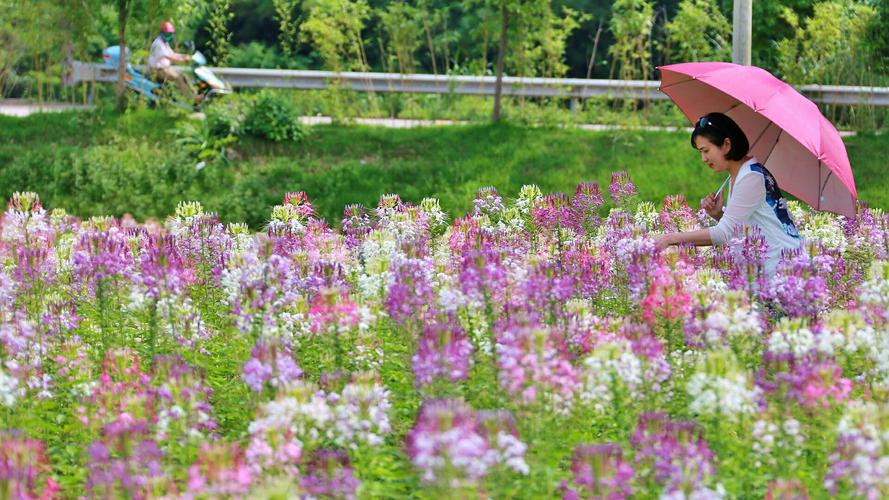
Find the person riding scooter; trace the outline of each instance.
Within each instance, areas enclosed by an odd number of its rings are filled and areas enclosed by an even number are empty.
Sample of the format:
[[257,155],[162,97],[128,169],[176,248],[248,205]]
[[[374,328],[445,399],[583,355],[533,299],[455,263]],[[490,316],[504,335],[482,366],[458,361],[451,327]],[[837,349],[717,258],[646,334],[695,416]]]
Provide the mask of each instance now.
[[191,59],[190,55],[175,52],[170,46],[175,34],[175,29],[171,21],[163,21],[160,26],[160,34],[153,42],[150,49],[147,65],[152,78],[161,83],[171,81],[175,82],[183,96],[194,98],[196,103],[200,102],[202,96],[196,92],[185,74],[172,65],[176,62],[187,62]]

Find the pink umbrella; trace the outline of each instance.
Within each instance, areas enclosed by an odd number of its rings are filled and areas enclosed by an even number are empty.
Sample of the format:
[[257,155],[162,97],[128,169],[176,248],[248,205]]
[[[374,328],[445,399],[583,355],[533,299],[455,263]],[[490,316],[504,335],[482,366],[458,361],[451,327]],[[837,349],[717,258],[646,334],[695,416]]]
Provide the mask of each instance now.
[[775,177],[780,188],[811,205],[814,209],[830,211],[850,217],[855,216],[857,193],[846,149],[836,129],[820,112],[816,105],[788,85],[761,68],[721,62],[701,62],[661,66],[661,90],[673,100],[693,123],[700,117],[710,112],[722,112],[732,118],[742,129],[750,142],[750,154],[764,164]]

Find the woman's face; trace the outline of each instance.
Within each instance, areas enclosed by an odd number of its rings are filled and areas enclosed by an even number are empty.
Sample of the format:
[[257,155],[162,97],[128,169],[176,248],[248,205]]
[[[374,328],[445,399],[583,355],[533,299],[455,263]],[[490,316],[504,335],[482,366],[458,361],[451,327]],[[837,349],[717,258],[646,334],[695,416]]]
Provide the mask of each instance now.
[[707,138],[701,135],[695,136],[695,144],[701,155],[702,161],[708,165],[712,171],[716,173],[728,170],[729,163],[725,156],[731,149],[730,139],[726,139],[721,147],[714,144]]

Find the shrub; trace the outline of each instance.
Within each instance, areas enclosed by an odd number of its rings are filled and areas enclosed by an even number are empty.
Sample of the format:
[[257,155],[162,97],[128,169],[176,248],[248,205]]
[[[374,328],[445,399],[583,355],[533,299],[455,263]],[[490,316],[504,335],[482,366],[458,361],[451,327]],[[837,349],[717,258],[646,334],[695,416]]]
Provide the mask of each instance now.
[[298,120],[298,112],[291,102],[270,91],[261,91],[255,100],[251,109],[247,115],[244,124],[244,131],[248,134],[278,142],[287,141],[299,141],[304,138],[305,132]]

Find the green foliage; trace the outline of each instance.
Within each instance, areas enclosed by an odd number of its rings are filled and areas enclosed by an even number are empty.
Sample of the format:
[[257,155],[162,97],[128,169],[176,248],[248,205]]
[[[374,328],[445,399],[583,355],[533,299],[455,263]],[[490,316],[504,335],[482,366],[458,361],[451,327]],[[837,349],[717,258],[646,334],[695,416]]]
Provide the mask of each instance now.
[[[603,131],[480,125],[407,129],[325,126],[313,127],[311,140],[297,144],[244,137],[227,148],[229,167],[195,169],[196,160],[174,145],[168,132],[176,119],[158,111],[146,110],[119,116],[109,113],[68,113],[37,115],[26,118],[0,118],[0,196],[8,198],[14,191],[38,190],[47,208],[64,207],[77,216],[132,213],[137,219],[166,217],[181,199],[199,200],[209,211],[218,212],[224,221],[243,221],[258,229],[267,221],[268,213],[287,191],[305,190],[321,215],[334,225],[340,218],[344,205],[358,203],[373,206],[381,194],[394,191],[416,204],[428,195],[440,198],[442,208],[453,215],[470,211],[478,186],[495,185],[505,197],[515,196],[522,184],[536,183],[545,191],[571,192],[579,181],[594,180],[606,186],[612,171],[626,169],[639,188],[640,199],[660,204],[666,194],[683,193],[692,204],[719,185],[721,178],[711,178],[688,143],[687,132]],[[889,136],[861,134],[845,139],[861,199],[878,208],[889,208],[889,195],[884,188],[885,151],[889,151]],[[589,114],[608,109],[608,103],[588,100]],[[618,115],[611,110],[608,120],[620,124]],[[480,109],[481,120],[488,116],[487,110]]]
[[231,0],[214,0],[213,5],[210,12],[208,21],[210,34],[210,40],[209,44],[212,51],[213,60],[217,66],[224,66],[228,60],[230,52],[230,45],[232,34],[228,27],[229,22],[235,17],[231,9]]
[[551,7],[549,1],[524,2],[517,11],[521,14],[514,17],[513,39],[507,60],[507,67],[511,69],[511,73],[525,76],[564,77],[569,67],[564,62],[565,49],[568,38],[589,16],[567,7],[563,8],[561,17],[557,16]]
[[288,58],[275,47],[265,45],[255,41],[234,47],[231,50],[228,63],[231,67],[243,67],[269,69],[308,69],[308,60],[304,57],[298,57]]
[[206,120],[198,121],[186,121],[180,122],[173,132],[177,138],[175,144],[179,147],[191,158],[196,161],[195,167],[199,169],[212,164],[229,161],[226,148],[236,142],[237,138],[230,133],[223,135],[216,134],[224,129],[222,123],[218,121],[212,123]]
[[365,70],[369,67],[364,51],[361,32],[370,14],[370,8],[364,0],[313,0],[307,2],[308,10],[307,18],[301,27],[303,39],[311,43],[319,53],[327,69],[334,71]]
[[294,12],[298,2],[294,0],[273,0],[275,12],[275,17],[278,22],[279,28],[279,42],[284,55],[289,58],[295,55],[298,41],[298,32],[299,26],[297,20],[294,15]]
[[649,77],[651,54],[651,48],[650,35],[654,19],[653,2],[649,0],[616,0],[612,6],[612,16],[609,26],[617,41],[608,49],[613,58],[612,64],[618,68],[618,78],[624,80],[645,79]]
[[800,84],[817,82],[823,84],[858,84],[867,83],[870,66],[864,42],[868,29],[877,15],[874,8],[861,1],[850,2],[835,0],[825,0],[815,5],[813,16],[801,22],[795,12],[785,7],[782,17],[794,28],[794,37],[782,39],[777,45],[778,67],[781,74],[788,82]]
[[675,62],[706,61],[727,61],[731,59],[731,45],[732,27],[730,21],[722,14],[714,0],[682,0],[677,14],[666,26],[670,46],[672,50],[670,54]]
[[425,16],[424,12],[417,8],[406,4],[402,1],[389,3],[386,9],[378,14],[383,28],[386,33],[389,50],[388,59],[394,59],[399,73],[413,73],[415,69],[415,58],[414,54],[421,42],[420,33],[422,29],[421,18]]
[[251,109],[245,118],[243,128],[245,133],[278,142],[285,141],[299,142],[304,138],[305,133],[299,122],[299,114],[291,102],[280,95],[270,91],[262,91],[256,98]]

